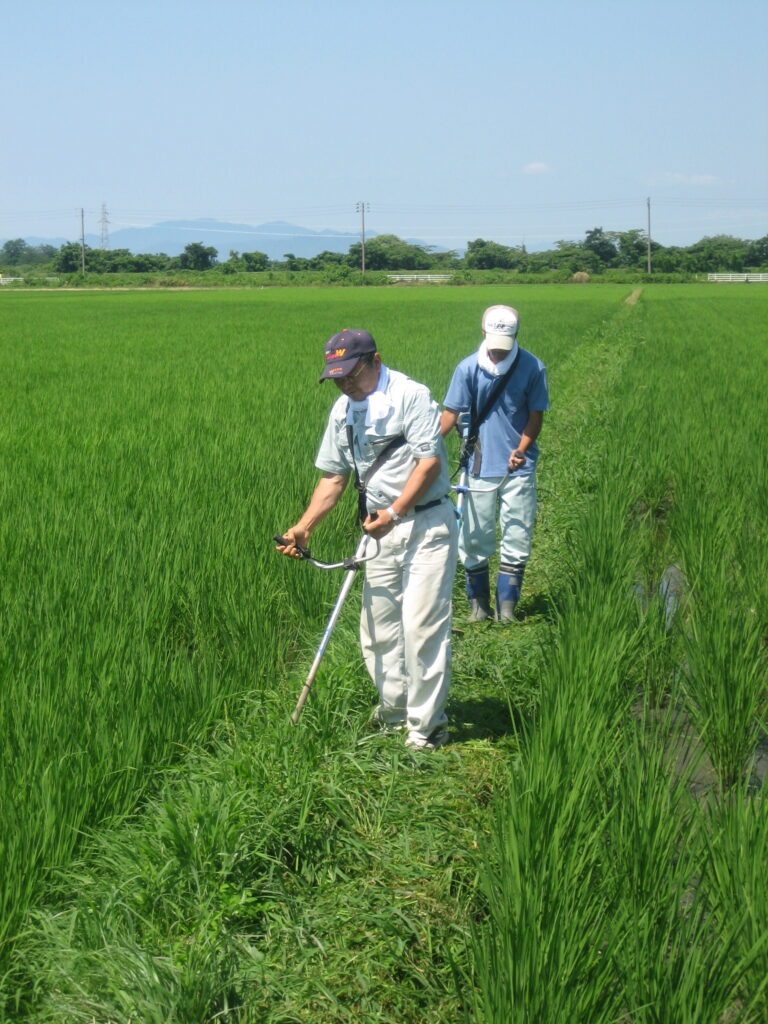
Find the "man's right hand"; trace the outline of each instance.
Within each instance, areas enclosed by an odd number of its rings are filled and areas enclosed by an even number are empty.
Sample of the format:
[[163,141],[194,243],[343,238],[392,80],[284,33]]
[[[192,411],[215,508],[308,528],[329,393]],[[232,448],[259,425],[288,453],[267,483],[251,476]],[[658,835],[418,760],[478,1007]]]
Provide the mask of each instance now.
[[525,453],[515,449],[510,455],[508,462],[508,468],[511,473],[523,467],[528,459]]
[[300,559],[302,556],[297,548],[308,548],[309,532],[297,525],[282,533],[282,539],[288,542],[284,545],[276,544],[276,550],[286,556]]

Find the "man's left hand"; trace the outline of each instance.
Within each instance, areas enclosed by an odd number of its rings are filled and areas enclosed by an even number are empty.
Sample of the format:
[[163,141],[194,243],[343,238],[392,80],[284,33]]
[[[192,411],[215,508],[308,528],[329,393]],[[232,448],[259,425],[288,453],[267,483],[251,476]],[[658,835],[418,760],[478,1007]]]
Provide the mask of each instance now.
[[395,524],[389,513],[385,510],[380,510],[368,515],[363,523],[363,527],[364,531],[374,538],[379,539],[385,536],[391,531]]
[[511,453],[508,462],[508,468],[511,473],[521,468],[526,463],[526,456],[523,452],[516,450]]

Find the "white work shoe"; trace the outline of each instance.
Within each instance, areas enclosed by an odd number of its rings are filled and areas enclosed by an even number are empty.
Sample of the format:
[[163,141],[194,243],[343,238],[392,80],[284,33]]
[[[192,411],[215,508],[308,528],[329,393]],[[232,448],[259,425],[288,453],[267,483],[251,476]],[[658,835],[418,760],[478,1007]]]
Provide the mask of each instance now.
[[373,730],[384,732],[399,732],[404,730],[408,727],[405,719],[392,721],[387,721],[382,712],[381,708],[377,707],[371,716],[370,725]]
[[434,751],[445,745],[449,742],[449,735],[446,726],[438,726],[428,737],[424,738],[417,734],[409,736],[405,744],[408,749],[425,751],[429,752]]

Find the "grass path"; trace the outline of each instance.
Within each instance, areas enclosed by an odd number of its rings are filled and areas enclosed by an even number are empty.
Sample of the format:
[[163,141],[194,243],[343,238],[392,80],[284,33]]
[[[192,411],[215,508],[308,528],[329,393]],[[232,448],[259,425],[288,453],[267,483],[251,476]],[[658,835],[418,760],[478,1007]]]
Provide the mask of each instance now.
[[455,680],[449,706],[455,743],[434,755],[408,753],[399,741],[368,732],[371,694],[357,651],[355,599],[351,599],[299,728],[287,725],[304,666],[277,675],[274,687],[251,697],[232,722],[223,722],[207,750],[193,751],[129,825],[93,837],[79,864],[61,874],[46,906],[31,918],[5,989],[26,990],[24,1009],[8,1004],[8,1017],[37,1021],[187,1022],[195,1024],[214,1019],[261,1022],[450,1021],[463,1018],[454,978],[468,972],[468,942],[483,904],[476,889],[481,856],[495,821],[493,808],[518,758],[517,730],[537,708],[539,677],[553,640],[553,606],[563,579],[570,526],[581,516],[601,467],[600,428],[611,409],[612,390],[633,350],[639,307],[623,307],[593,332],[550,374],[554,403],[542,440],[539,523],[518,626],[464,626],[465,604],[459,580],[456,592]]

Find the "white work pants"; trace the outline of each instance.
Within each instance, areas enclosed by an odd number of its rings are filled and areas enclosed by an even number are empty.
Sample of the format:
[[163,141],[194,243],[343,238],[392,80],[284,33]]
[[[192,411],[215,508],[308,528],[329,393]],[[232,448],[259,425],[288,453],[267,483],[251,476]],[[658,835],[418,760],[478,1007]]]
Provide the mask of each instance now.
[[537,502],[535,472],[526,475],[513,474],[496,490],[489,490],[500,484],[503,478],[469,479],[470,488],[489,489],[465,494],[460,542],[460,558],[465,569],[471,570],[484,564],[493,556],[496,548],[496,516],[498,511],[501,540],[500,560],[504,563],[525,565],[530,557]]
[[380,705],[378,714],[383,725],[390,728],[407,727],[409,738],[424,740],[437,727],[446,723],[445,704],[451,678],[451,628],[452,590],[457,558],[458,532],[453,503],[445,499],[439,506],[412,515],[398,524],[382,539],[380,555],[366,564],[361,617],[361,645],[366,666],[379,692]]

